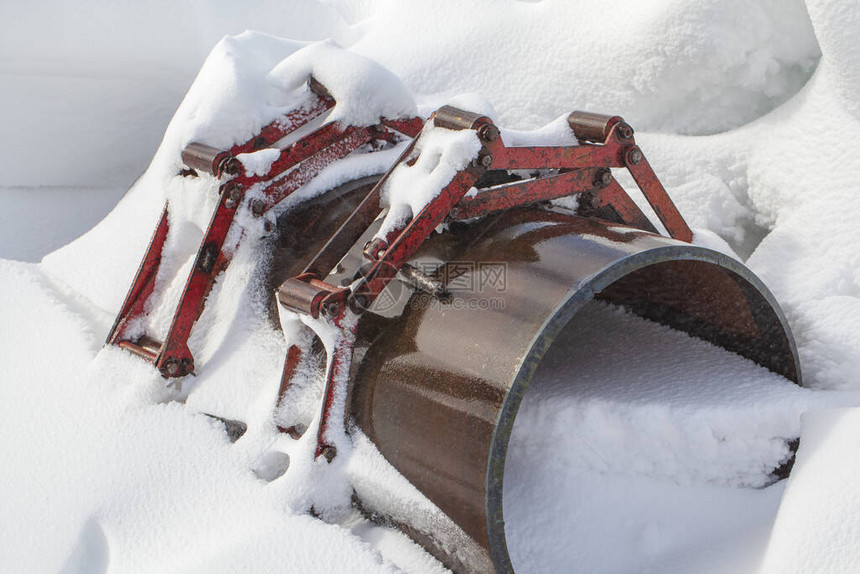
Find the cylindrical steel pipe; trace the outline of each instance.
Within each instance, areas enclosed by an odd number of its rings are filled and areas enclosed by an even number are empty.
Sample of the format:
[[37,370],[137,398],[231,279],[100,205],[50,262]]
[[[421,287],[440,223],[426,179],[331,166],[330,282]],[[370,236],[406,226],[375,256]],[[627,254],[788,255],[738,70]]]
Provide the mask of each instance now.
[[[513,572],[506,544],[502,500],[505,457],[517,410],[537,366],[560,332],[591,299],[618,304],[641,316],[726,348],[800,384],[801,378],[795,346],[784,317],[772,295],[757,277],[735,260],[720,253],[631,228],[555,212],[534,209],[516,210],[430,238],[423,246],[421,256],[448,262],[441,272],[458,304],[408,305],[402,317],[389,320],[366,315],[360,324],[357,344],[364,352],[351,384],[351,412],[358,425],[390,463],[451,520],[416,523],[407,516],[364,500],[367,509],[384,514],[456,572]],[[471,303],[490,295],[504,303],[494,307]]]

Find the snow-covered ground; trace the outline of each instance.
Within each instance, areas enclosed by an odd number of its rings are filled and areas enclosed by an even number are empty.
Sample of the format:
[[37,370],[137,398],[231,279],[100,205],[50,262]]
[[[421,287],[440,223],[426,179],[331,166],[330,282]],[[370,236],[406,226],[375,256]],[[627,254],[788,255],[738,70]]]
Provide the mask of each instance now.
[[[308,444],[274,432],[273,411],[286,344],[283,333],[270,327],[256,292],[256,238],[253,225],[190,340],[201,375],[181,390],[167,387],[149,365],[102,345],[167,196],[180,220],[164,268],[181,279],[162,282],[159,297],[174,301],[213,203],[211,180],[181,183],[176,176],[181,146],[197,138],[223,147],[246,139],[288,104],[298,81],[310,68],[332,88],[352,95],[379,88],[378,108],[341,106],[342,117],[431,110],[448,102],[486,113],[507,129],[536,130],[574,109],[622,113],[684,216],[701,237],[717,234],[773,290],[794,330],[808,391],[764,382],[751,400],[737,374],[732,392],[683,395],[680,407],[641,404],[641,398],[621,391],[610,398],[583,391],[574,402],[555,405],[594,453],[613,453],[618,478],[583,473],[560,492],[549,471],[583,467],[583,456],[561,457],[522,498],[547,512],[567,511],[594,523],[593,531],[573,524],[569,536],[587,537],[593,556],[574,554],[587,572],[670,572],[732,571],[849,573],[860,569],[856,540],[860,534],[860,410],[860,292],[860,144],[852,137],[860,128],[860,12],[852,0],[689,0],[410,2],[363,0],[227,2],[0,2],[0,258],[0,425],[5,442],[0,452],[0,570],[7,572],[289,571],[294,572],[440,572],[443,567],[399,532],[371,525],[349,510],[350,485],[375,472],[372,448],[360,439],[328,468],[309,463]],[[743,438],[801,432],[797,463],[789,481],[756,490],[738,467],[709,468],[702,452],[719,433],[703,438],[689,431],[701,420],[731,426],[726,447],[735,466],[751,458]],[[380,166],[353,160],[303,191],[304,196],[324,190],[327,183],[377,172]],[[233,445],[217,421],[201,413],[248,421],[248,433]],[[541,571],[528,552],[544,544],[527,538],[514,558],[519,571]],[[163,331],[166,315],[152,314],[150,328]],[[659,441],[680,432],[691,434],[679,445]],[[704,367],[698,373],[703,390],[714,386]],[[323,521],[306,514],[312,504]]]

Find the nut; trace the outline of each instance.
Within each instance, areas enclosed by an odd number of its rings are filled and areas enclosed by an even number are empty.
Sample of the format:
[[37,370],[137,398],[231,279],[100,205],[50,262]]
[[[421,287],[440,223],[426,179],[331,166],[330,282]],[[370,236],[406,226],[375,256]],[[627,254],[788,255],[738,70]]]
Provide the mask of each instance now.
[[337,450],[334,446],[328,445],[324,445],[320,448],[319,455],[325,458],[330,464],[337,455]]
[[184,358],[180,360],[179,368],[179,372],[182,376],[193,372],[194,368],[194,364],[193,359],[189,358]]
[[641,151],[637,146],[633,146],[626,154],[626,160],[628,164],[634,165],[638,165],[643,159],[643,155]]
[[578,199],[578,203],[580,210],[587,212],[595,209],[598,207],[598,203],[593,193],[589,192],[585,192],[580,194]]
[[237,175],[243,171],[243,165],[238,159],[233,156],[227,156],[220,162],[216,172],[220,178],[221,174]]
[[241,200],[243,193],[243,189],[239,184],[227,183],[225,191],[225,199],[224,204],[227,209],[235,209]]

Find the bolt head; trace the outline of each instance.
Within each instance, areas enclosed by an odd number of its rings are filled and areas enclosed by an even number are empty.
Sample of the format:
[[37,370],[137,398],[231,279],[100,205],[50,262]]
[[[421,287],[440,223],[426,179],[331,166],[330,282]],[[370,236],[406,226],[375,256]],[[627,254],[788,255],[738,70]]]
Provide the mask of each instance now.
[[633,165],[638,165],[642,161],[643,157],[641,150],[637,147],[634,147],[627,152],[627,162]]
[[320,455],[325,458],[328,463],[331,463],[337,454],[337,450],[334,446],[328,445],[324,445],[320,451]]
[[493,156],[489,154],[485,155],[483,155],[480,159],[480,163],[483,167],[488,168],[492,166],[493,160]]
[[624,140],[632,138],[634,133],[631,126],[625,122],[620,122],[616,128],[616,132],[619,138]]
[[252,214],[256,217],[260,217],[264,213],[266,206],[265,200],[260,199],[256,199],[252,201],[250,206]]
[[328,319],[333,319],[339,314],[340,310],[340,304],[336,301],[329,301],[331,302],[324,303],[320,311],[323,316]]
[[602,187],[608,186],[612,179],[612,175],[610,169],[602,169],[596,172],[594,179],[593,186],[602,188]]
[[226,173],[232,175],[237,175],[242,172],[243,166],[241,162],[236,158],[231,156],[226,158],[221,162],[220,169],[220,173]]
[[584,192],[579,197],[579,205],[581,209],[588,210],[592,210],[597,208],[597,200],[591,192]]
[[179,372],[180,366],[178,362],[174,359],[170,359],[166,361],[164,367],[169,376],[176,376]]
[[478,135],[481,140],[485,142],[492,142],[496,140],[500,136],[498,128],[494,125],[490,124],[485,124],[479,128]]
[[226,196],[224,204],[228,209],[234,209],[238,206],[243,194],[243,190],[240,185],[234,184],[227,184],[228,186],[225,195]]

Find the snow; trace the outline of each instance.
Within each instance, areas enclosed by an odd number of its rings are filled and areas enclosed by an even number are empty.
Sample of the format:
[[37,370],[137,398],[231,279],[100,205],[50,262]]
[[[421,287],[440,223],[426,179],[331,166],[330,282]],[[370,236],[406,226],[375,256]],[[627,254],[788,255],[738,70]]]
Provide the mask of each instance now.
[[761,569],[762,574],[813,572],[849,572],[860,560],[856,541],[860,528],[860,520],[855,512],[840,512],[839,525],[834,529],[833,512],[839,509],[856,509],[858,504],[857,481],[859,468],[856,459],[844,455],[854,449],[860,439],[860,412],[856,409],[839,409],[831,411],[808,413],[803,420],[803,442],[797,457],[796,470],[789,479]]
[[420,3],[380,2],[367,31],[350,48],[381,63],[398,75],[412,91],[432,95],[441,105],[453,95],[464,92],[481,93],[499,113],[498,121],[509,128],[535,128],[572,109],[622,113],[635,128],[689,134],[714,133],[744,124],[775,108],[801,87],[813,69],[819,50],[802,2],[770,0],[764,2],[664,0],[645,3],[619,2],[610,6],[598,1],[572,3],[559,0],[532,2],[482,0],[466,4],[451,0]]
[[[513,564],[524,571],[558,572],[574,562],[587,572],[754,572],[777,514],[784,484],[775,484],[771,472],[789,457],[787,439],[800,435],[800,418],[804,412],[860,403],[860,393],[821,393],[800,387],[746,359],[605,304],[590,303],[558,340],[541,364],[519,410],[509,445],[504,482],[505,532]],[[562,491],[570,495],[549,497],[548,493]]]
[[337,102],[330,119],[350,125],[373,125],[382,117],[393,119],[415,116],[416,110],[411,93],[393,73],[373,61],[342,49],[331,41],[314,44],[298,51],[275,66],[267,76],[268,82],[285,90],[293,90],[303,85],[311,75],[326,87]]
[[[451,182],[458,172],[467,166],[477,155],[482,146],[476,132],[469,130],[458,131],[438,128],[432,125],[427,125],[423,129],[411,155],[391,173],[382,191],[381,204],[388,208],[388,212],[376,236],[385,239],[390,232],[400,229],[429,203],[438,196],[442,189]],[[410,165],[412,159],[416,160]]]
[[[126,293],[166,199],[171,200],[171,235],[156,294],[163,310],[149,316],[147,329],[162,333],[218,194],[214,178],[179,179],[179,151],[192,140],[229,148],[307,97],[304,81],[311,72],[339,97],[332,119],[370,123],[451,104],[487,114],[500,124],[507,143],[570,143],[563,119],[574,109],[622,114],[637,130],[637,140],[696,234],[696,242],[737,254],[773,290],[793,328],[809,390],[799,389],[721,359],[718,367],[731,370],[734,386],[720,387],[704,368],[663,372],[665,385],[604,397],[589,387],[551,406],[582,419],[576,430],[613,463],[606,469],[580,448],[537,472],[529,510],[566,511],[572,530],[616,572],[702,572],[856,572],[856,442],[860,421],[853,407],[860,384],[860,237],[855,214],[860,213],[860,145],[852,136],[860,127],[860,56],[855,48],[860,18],[851,0],[763,1],[671,0],[567,3],[562,0],[398,3],[390,0],[263,1],[251,7],[227,2],[0,3],[0,198],[0,370],[3,374],[0,571],[273,571],[288,568],[295,571],[440,572],[441,566],[399,532],[367,523],[348,507],[350,487],[363,495],[401,499],[416,521],[445,520],[379,458],[359,433],[330,469],[312,462],[310,443],[276,434],[274,408],[287,339],[269,320],[259,293],[262,222],[239,214],[247,233],[228,272],[218,281],[190,342],[200,374],[179,388],[166,386],[148,365],[101,344]],[[290,201],[313,196],[347,180],[378,173],[402,152],[402,146],[332,165]],[[763,468],[784,455],[784,440],[799,431],[803,440],[790,481],[764,487]],[[320,381],[309,380],[295,398],[296,409],[312,424]],[[232,445],[219,422],[202,413],[245,421],[249,431]],[[527,572],[542,546],[532,539],[516,558]],[[575,468],[562,489],[549,474],[556,464]],[[241,159],[257,172],[269,161],[266,152]],[[551,419],[533,422],[577,443]],[[401,204],[412,211],[432,193],[426,190]],[[726,455],[726,464],[708,464],[713,449]],[[701,434],[701,420],[718,432]],[[312,505],[325,520],[307,515]]]
[[238,154],[236,157],[242,164],[246,173],[255,176],[265,176],[269,171],[273,163],[277,160],[280,155],[279,150],[274,148],[267,148],[251,153]]

